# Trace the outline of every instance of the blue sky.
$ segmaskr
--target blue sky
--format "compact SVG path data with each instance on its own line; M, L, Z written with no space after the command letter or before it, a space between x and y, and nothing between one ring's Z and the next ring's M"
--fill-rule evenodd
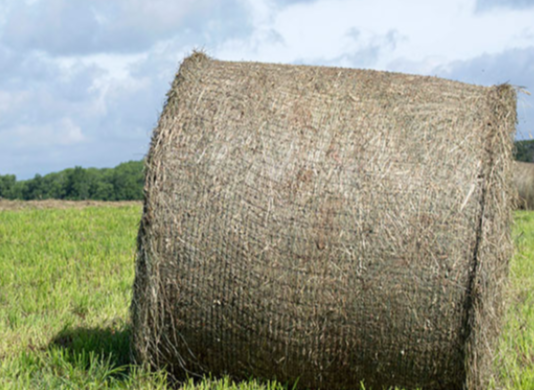
M142 158L148 151L150 136L164 102L165 94L182 59L196 49L204 49L210 56L220 59L367 68L437 76L483 85L507 82L534 91L534 0L183 0L0 0L0 174L16 174L20 180L75 166L112 167L123 161ZM517 139L531 139L534 135L534 98L520 93L518 103L519 124Z

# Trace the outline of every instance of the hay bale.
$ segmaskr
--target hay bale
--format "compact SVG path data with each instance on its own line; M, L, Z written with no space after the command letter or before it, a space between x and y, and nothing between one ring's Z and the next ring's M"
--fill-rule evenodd
M517 192L515 207L519 209L530 210L534 210L534 164L530 163L515 161L513 167L513 182L514 188Z
M140 228L132 313L135 354L140 361L167 368L174 376L227 373L237 378L259 377L298 382L301 387L331 389L353 388L362 380L375 388L392 385L430 389L485 389L489 379L502 306L501 294L510 256L510 163L515 121L515 92L510 86L482 87L434 78L364 70L215 61L197 52L182 62L152 140L147 162L144 212Z

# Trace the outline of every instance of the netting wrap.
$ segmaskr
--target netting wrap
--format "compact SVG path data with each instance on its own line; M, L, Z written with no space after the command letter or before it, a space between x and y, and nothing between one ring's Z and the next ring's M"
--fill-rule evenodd
M168 370L175 375L229 374L237 378L259 377L298 382L302 388L353 389L362 381L375 388L392 385L430 389L485 389L490 377L510 253L510 159L515 123L515 91L509 86L481 87L435 78L365 70L216 61L198 53L184 60L171 89L148 153L144 210L138 238L138 252L132 309L134 350L139 360Z

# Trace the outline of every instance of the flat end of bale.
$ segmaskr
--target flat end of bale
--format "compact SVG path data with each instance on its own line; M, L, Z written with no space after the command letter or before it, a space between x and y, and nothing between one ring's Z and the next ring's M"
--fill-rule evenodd
M471 306L467 309L465 352L466 386L470 389L487 389L492 378L496 379L494 375L494 367L505 302L503 295L508 278L509 264L513 250L511 237L512 209L515 199L512 183L512 152L517 120L516 107L517 90L508 83L489 87L486 118L488 131L485 141L485 148L487 155L487 163L483 171L482 198L482 207L477 236L477 245L471 270L468 300Z

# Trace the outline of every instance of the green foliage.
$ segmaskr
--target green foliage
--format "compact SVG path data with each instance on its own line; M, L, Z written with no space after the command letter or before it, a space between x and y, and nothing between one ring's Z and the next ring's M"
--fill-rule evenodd
M143 195L144 176L139 174L140 170L137 162L130 161L132 162L123 163L116 167L112 174L111 181L115 190L115 200L138 199L142 199Z
M16 176L14 175L3 175L5 176L0 175L0 198L12 198L14 195L15 188L16 182Z
M530 162L534 162L534 140L524 140L520 141L516 141L514 145L514 156L517 161Z
M28 181L23 191L23 197L25 200L36 199L43 199L46 191L45 184L44 180L42 176L38 174L36 174L33 180Z
M106 168L102 169L77 167L64 170L56 173L52 173L42 176L38 174L32 179L24 181L16 181L15 175L0 175L0 198L29 200L44 199L91 200L113 201L132 200L143 200L144 174L144 161L129 161L111 169Z
M89 188L91 184L90 182L91 178L87 170L81 167L77 166L72 170L68 170L66 184L66 191L68 199L75 200L85 200L89 198Z

